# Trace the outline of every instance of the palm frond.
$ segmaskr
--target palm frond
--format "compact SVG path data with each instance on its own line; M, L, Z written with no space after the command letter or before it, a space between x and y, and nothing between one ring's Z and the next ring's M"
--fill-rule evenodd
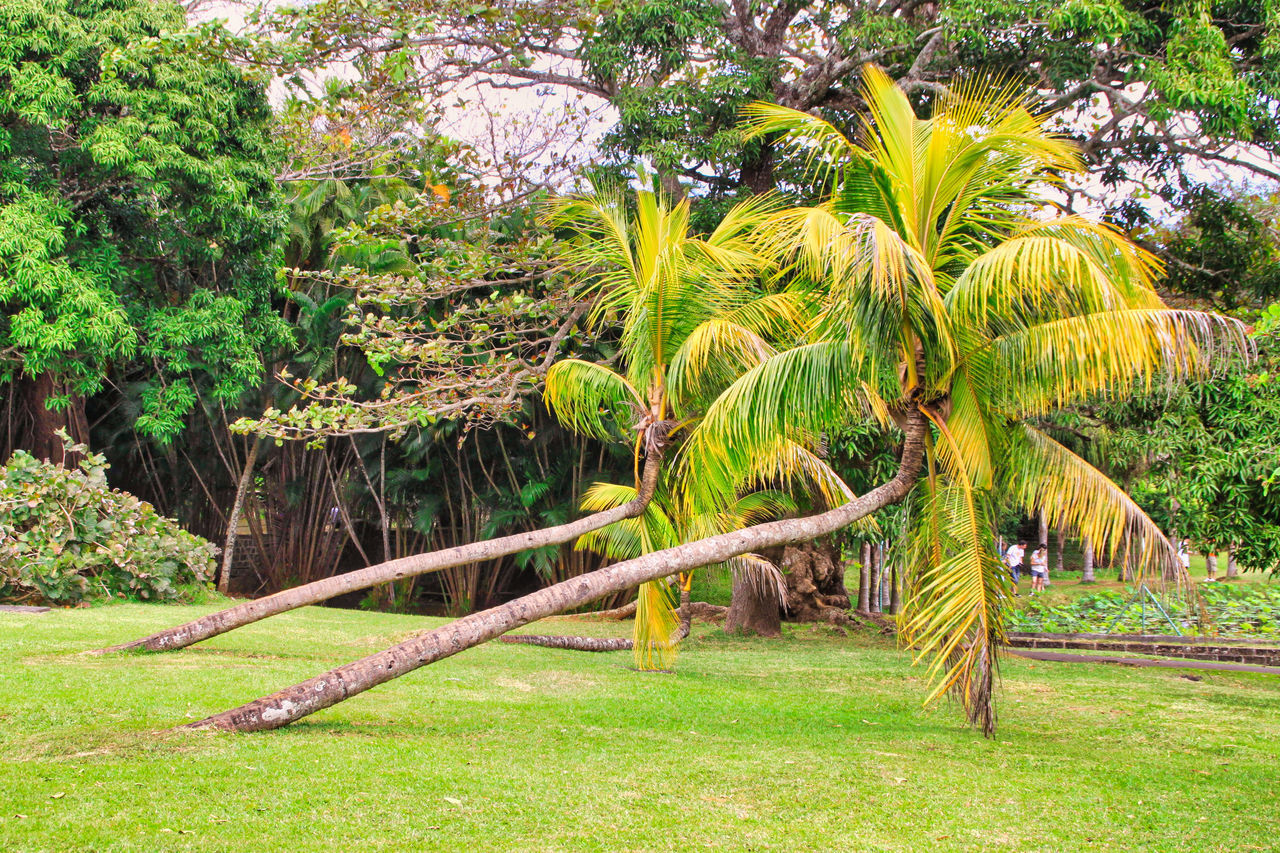
M1002 473L1001 493L1029 514L1043 511L1054 526L1065 527L1090 540L1099 554L1105 553L1113 560L1121 547L1125 548L1139 578L1152 571L1157 578L1169 574L1185 580L1185 574L1174 548L1162 531L1124 490L1086 461L1039 429L1023 424L1016 426Z
M998 405L1009 414L1038 415L1084 400L1129 394L1136 385L1148 390L1158 381L1179 381L1208 373L1220 358L1231 352L1248 351L1243 326L1234 319L1196 311L1146 308L1102 311L1045 322L992 339L993 373L1003 380L996 393Z
M637 607L633 629L633 649L636 668L643 671L658 671L671 669L675 661L679 642L679 621L672 589L665 580L644 582L638 590Z
M563 425L579 433L605 441L616 440L620 431L628 430L646 406L635 389L627 380L607 367L577 359L566 359L553 365L546 375L544 395L547 405Z

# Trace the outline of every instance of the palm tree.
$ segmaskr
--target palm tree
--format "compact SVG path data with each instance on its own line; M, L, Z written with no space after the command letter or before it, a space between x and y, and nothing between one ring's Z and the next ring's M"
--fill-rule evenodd
M690 201L671 204L652 192L636 193L634 217L617 194L556 200L546 218L551 226L571 229L577 236L562 255L567 264L584 272L581 290L593 299L592 326L619 325L621 373L607 366L570 358L558 363L548 372L545 395L549 407L568 428L605 441L634 435L637 466L643 450L639 436L651 426L661 424L664 438L694 421L707 388L772 354L779 338L791 338L807 320L808 303L794 293L761 291L756 281L771 264L753 240L761 225L778 206L768 195L735 206L712 233L703 238L689 234ZM643 514L586 535L579 544L623 560L736 526L758 516L758 508L735 499L734 512L691 517L673 512L672 491L679 487L668 478L660 479L657 498ZM669 585L664 580L643 583L638 593L633 645L639 669L669 668L679 638ZM585 496L582 508L602 512L635 500L635 487L599 483ZM738 571L777 571L755 555L735 559Z
M868 69L864 94L869 116L855 142L813 116L769 106L755 108L753 133L785 133L822 171L835 192L822 206L781 211L764 235L790 261L789 274L809 286L821 306L801 345L768 356L719 392L680 452L692 507L723 505L765 449L782 439L806 444L819 434L870 419L902 428L899 470L889 481L824 513L760 524L639 556L450 623L411 640L193 725L246 731L275 728L529 622L638 584L776 545L803 541L838 530L892 503L908 501L911 585L901 623L921 656L933 655L937 690L957 689L972 720L989 733L996 723L991 691L1006 591L993 549L989 511L997 498L1044 510L1059 524L1075 528L1101 548L1134 541L1142 564L1168 563L1175 556L1157 528L1114 484L1035 427L1035 418L1066 406L1203 371L1217 342L1240 332L1229 320L1164 307L1151 286L1156 262L1109 227L1055 213L1043 190L1079 164L1076 153L1007 89L974 85L940 99L932 119L918 119L907 99L883 74ZM610 379L611 398L627 399Z
M777 134L804 154L833 192L824 204L784 211L768 224L777 249L791 259L793 275L811 282L822 307L803 344L753 368L716 401L697 430L684 464L697 468L707 501L776 436L828 432L864 419L888 420L916 406L931 423L925 438L926 476L910 496L905 560L912 578L900 626L920 656L933 655L934 693L955 688L974 722L990 733L996 724L991 689L1008 592L991 534L997 502L1009 500L1029 513L1040 511L1112 552L1124 542L1138 542L1141 566L1177 564L1158 527L1109 479L1036 426L1037 419L1063 407L1200 371L1229 320L1165 307L1152 286L1160 270L1157 261L1111 227L1058 212L1044 191L1081 166L1075 148L1023 105L1017 90L983 82L963 86L942 100L931 120L918 119L905 95L877 70L867 69L868 118L855 142L818 117L758 103L749 110L749 135Z

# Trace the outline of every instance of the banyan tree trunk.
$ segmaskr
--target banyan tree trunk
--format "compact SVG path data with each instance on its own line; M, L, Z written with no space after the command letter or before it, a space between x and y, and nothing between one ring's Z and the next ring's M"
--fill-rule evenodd
M141 639L107 648L103 652L126 650L168 651L182 648L275 615L301 607L319 603L339 595L427 573L493 559L526 550L574 541L583 534L641 514L652 496L661 464L660 448L648 454L636 498L624 505L558 526L468 544L440 551L406 557L320 580L248 602Z
M844 505L815 516L770 522L644 555L551 586L491 609L460 618L393 647L239 707L190 724L190 728L250 731L278 728L400 676L493 639L521 625L583 605L607 595L676 573L718 563L748 552L803 541L836 532L882 508L904 499L921 472L926 419L918 409L908 415L899 470L891 480Z
M779 554L768 554L782 571L786 590L786 614L789 621L804 622L823 622L838 621L847 616L850 602L845 584L844 571L839 548L827 539L784 547Z

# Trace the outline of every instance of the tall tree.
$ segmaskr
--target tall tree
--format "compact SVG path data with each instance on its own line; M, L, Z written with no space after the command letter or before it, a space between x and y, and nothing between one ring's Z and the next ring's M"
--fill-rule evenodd
M20 0L7 4L0 26L0 306L0 378L20 390L29 424L22 442L55 457L53 429L68 423L83 441L83 397L100 389L111 372L117 382L143 382L137 429L157 439L172 439L197 403L197 382L217 401L231 404L262 376L261 350L288 343L288 333L271 307L277 240L284 222L273 181L275 158L269 139L270 113L264 92L228 62L187 52L167 34L184 29L183 11L176 3L133 0Z
M757 99L827 116L841 126L851 126L866 105L857 84L864 64L879 65L919 102L935 100L957 74L992 72L1036 88L1077 136L1090 169L1107 184L1132 179L1169 195L1200 182L1206 166L1228 165L1275 177L1280 171L1267 161L1240 154L1237 142L1267 153L1276 151L1276 13L1272 0L1213 0L1160 5L1138 0L889 0L764 0L627 0L605 3L511 2L480 8L430 0L336 0L266 15L261 22L269 42L231 45L242 57L271 64L344 62L364 66L367 85L394 80L396 91L419 86L439 102L475 81L502 90L555 90L608 103L617 112L602 147L623 162L644 156L669 177L694 183L700 195L770 190L789 168L766 136L746 142L735 131L740 108Z

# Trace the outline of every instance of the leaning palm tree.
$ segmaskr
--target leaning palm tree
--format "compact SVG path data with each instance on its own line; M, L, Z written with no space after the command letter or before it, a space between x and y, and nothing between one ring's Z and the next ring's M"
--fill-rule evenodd
M1164 307L1152 287L1157 263L1111 228L1055 212L1044 190L1079 165L1076 152L1006 88L970 86L940 99L931 119L919 119L905 96L881 72L867 70L864 93L869 115L855 140L811 116L766 105L753 110L751 133L785 133L829 182L833 196L822 205L779 212L763 233L797 282L809 286L820 307L801 344L765 357L719 391L680 452L691 506L698 510L726 502L763 451L777 441L809 442L848 423L871 419L902 428L899 471L887 482L818 515L773 521L645 554L450 623L386 650L193 725L243 731L274 728L543 617L630 587L754 551L832 533L893 503L908 501L913 579L901 623L921 656L932 656L938 690L956 689L974 722L990 733L996 723L991 694L1006 592L991 541L990 509L1001 498L1039 509L1112 551L1125 540L1144 566L1168 562L1175 556L1155 525L1109 480L1035 427L1036 419L1056 409L1205 371L1214 348L1241 332L1230 320Z
M778 208L776 200L766 195L735 206L709 236L690 235L688 199L672 204L653 193L639 192L632 215L620 195L608 194L555 200L544 220L575 235L561 255L568 266L581 272L579 288L593 303L589 324L618 327L620 369L576 359L561 360L548 371L545 395L549 407L567 427L605 442L633 435L636 470L645 450L641 435L662 439L697 420L696 400L710 387L771 355L780 339L790 341L808 320L809 302L795 292L763 290L757 282L772 263L756 243L760 227ZM668 498L651 503L643 514L587 534L579 542L614 558L632 557L684 542L692 533L721 532L753 515L736 499L737 513L690 518L672 513L671 492L679 485L660 477L657 493ZM678 638L670 588L665 580L642 583L638 593L633 645L638 669L669 668ZM582 507L599 513L635 501L636 487L601 482L586 495ZM772 569L764 560L743 557L734 564L739 571ZM806 470L823 467L814 457Z
M994 729L993 678L1009 594L991 533L998 502L1011 501L1030 513L1040 511L1105 548L1136 542L1140 566L1177 564L1159 528L1109 479L1036 426L1036 419L1064 406L1118 395L1202 370L1228 320L1165 307L1153 288L1158 262L1111 227L1059 212L1045 192L1081 164L1072 143L1046 130L1043 118L1026 109L1017 90L987 83L965 85L943 98L931 120L919 120L905 95L876 69L865 73L869 116L855 140L814 116L762 103L748 110L749 135L778 134L807 157L816 177L831 187L827 202L778 214L767 226L772 243L791 261L791 275L811 283L821 309L802 344L750 370L713 404L689 444L684 466L699 469L704 501L711 501L777 436L810 436L871 418L887 422L914 407L926 415L925 476L908 498L909 531L903 551L911 580L900 625L920 656L932 656L937 695L953 688L984 732Z

